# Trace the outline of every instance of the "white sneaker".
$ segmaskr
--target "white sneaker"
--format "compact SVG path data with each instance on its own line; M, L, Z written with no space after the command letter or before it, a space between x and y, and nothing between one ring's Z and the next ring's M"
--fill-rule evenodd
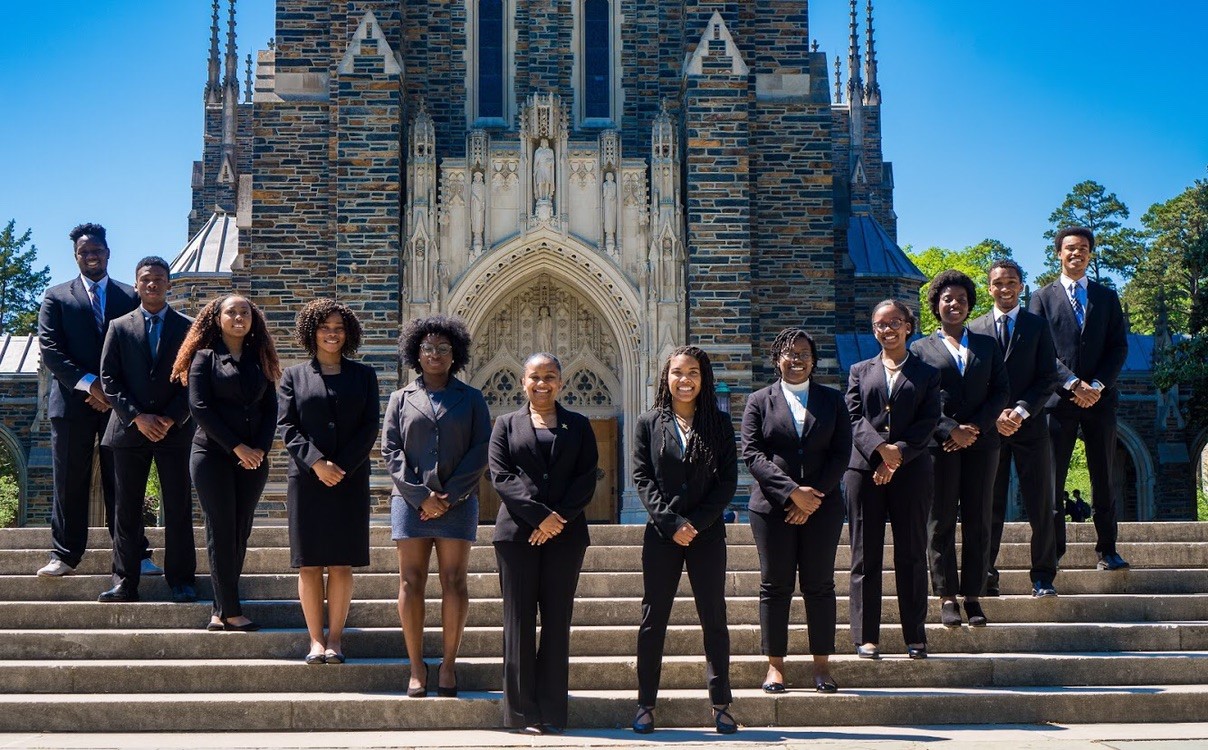
M156 565L151 558L145 558L141 561L140 572L140 576L160 576L164 575L163 569Z
M57 557L52 557L51 561L46 565L39 569L36 574L42 577L60 577L69 575L75 572L75 568L67 564Z

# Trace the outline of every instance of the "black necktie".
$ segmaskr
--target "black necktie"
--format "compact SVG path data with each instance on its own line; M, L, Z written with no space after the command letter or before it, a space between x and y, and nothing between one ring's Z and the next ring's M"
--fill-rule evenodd
M1011 320L1008 315L1000 316L999 341L1002 352L1005 354L1009 346L1010 338L1010 324Z

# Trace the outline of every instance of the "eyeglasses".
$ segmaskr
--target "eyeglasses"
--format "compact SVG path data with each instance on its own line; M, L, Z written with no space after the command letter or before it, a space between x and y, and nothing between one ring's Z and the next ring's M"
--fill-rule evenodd
M781 353L781 358L790 361L794 361L807 362L812 361L812 356L810 352L791 352L786 350Z
M449 356L452 352L452 346L448 344L434 345L426 343L420 344L420 352L425 355L437 355L441 357Z
M875 331L882 332L891 330L896 331L900 330L907 322L899 317L885 322L873 322L872 326Z

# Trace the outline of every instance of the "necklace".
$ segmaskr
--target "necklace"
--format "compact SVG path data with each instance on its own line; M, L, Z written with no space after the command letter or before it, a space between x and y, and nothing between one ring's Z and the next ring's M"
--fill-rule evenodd
M552 411L547 415L541 413L535 410L530 406L529 411L531 420L535 427L544 428L549 428L557 422L557 414L556 409Z
M672 412L677 424L685 434L690 433L693 421L693 417L684 418L680 415Z
M886 369L892 372L898 372L906 363L910 356L909 350L901 362L897 364L893 364L891 360L888 360L882 355L882 363L885 368Z

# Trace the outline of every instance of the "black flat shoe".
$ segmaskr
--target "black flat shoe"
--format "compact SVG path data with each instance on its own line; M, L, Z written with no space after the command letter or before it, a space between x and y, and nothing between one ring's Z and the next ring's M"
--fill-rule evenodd
M814 676L815 691L821 693L834 693L838 692L838 686L831 677Z
M875 645L861 645L856 648L857 657L867 659L880 659L880 655L879 648Z
M910 659L919 660L928 658L928 653L925 645L918 647L908 646L907 654Z
M345 657L343 654L332 649L327 649L324 654L324 659L326 664L345 664Z
M966 601L964 604L965 612L968 618L969 625L972 627L984 627L989 623L979 603L975 601L973 602Z
M443 667L443 660L438 667L438 685L436 689L436 696L441 697L456 698L458 695L458 687L456 683L456 672L455 675L455 684L451 687L444 687L439 685L439 673Z
M962 624L962 620L958 604L954 601L944 601L941 606L940 621L943 626L951 629L960 628Z
M543 734L550 735L560 735L564 734L564 728L543 722L540 726Z
M651 734L654 730L654 707L639 706L632 725L633 731L638 734Z
M738 729L737 723L733 716L729 713L729 704L724 707L712 706L716 732L727 735L736 733ZM723 718L729 720L723 722Z
M258 631L262 628L258 623L249 620L248 622L242 625L236 625L229 623L224 620L223 623L223 630L230 632L254 632Z
M306 656L305 661L306 665L318 665L327 664L324 653L311 653Z
M763 692L770 694L778 694L787 692L786 686L781 682L765 682L762 686Z

